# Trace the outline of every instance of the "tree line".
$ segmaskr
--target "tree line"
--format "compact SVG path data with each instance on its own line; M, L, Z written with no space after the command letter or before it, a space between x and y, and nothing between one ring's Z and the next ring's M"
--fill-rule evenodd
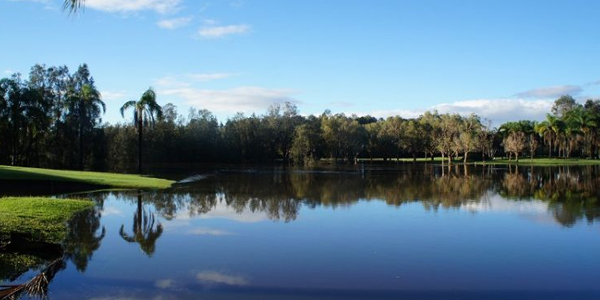
M246 115L239 113L222 123L208 110L192 108L185 117L178 113L176 106L172 104L158 105L156 93L151 89L143 93L140 99L125 102L120 112L132 108L135 122L114 124L102 123L102 116L106 108L87 65L83 64L71 74L66 66L52 67L38 65L32 66L28 79L17 73L0 81L0 164L55 168L106 170L133 170L137 164L140 173L142 159L154 165L223 162L267 162L278 161L310 166L322 159L351 163L364 159L397 160L401 158L432 158L439 155L449 163L458 160L488 160L499 155L517 159L523 155L533 156L598 158L600 138L600 100L589 100L582 106L570 96L564 96L556 100L546 120L539 122L527 120L506 123L494 129L489 122L474 114L468 116L427 112L416 118L358 116L332 113L328 110L319 115L302 116L293 103L275 103L262 115Z

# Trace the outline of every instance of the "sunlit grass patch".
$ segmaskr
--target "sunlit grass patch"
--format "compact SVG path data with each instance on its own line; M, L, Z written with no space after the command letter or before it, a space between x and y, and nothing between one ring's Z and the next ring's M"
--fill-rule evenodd
M39 180L75 182L107 187L124 188L139 188L143 189L147 188L162 189L170 187L175 181L163 179L147 177L138 175L97 172L61 170L21 167L5 166L0 166L0 180Z
M78 212L87 209L91 209L94 205L92 201L87 200L67 199L57 199L38 197L6 197L0 199L0 241L10 239L11 233L17 233L24 236L33 241L41 241L49 243L60 243L65 237L67 229L67 222Z

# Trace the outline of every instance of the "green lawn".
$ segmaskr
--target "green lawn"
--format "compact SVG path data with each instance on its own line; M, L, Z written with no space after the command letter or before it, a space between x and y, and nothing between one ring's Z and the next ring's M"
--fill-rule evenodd
M5 166L0 166L0 180L39 180L75 182L114 188L149 188L162 189L170 187L175 182L170 180L147 177L137 175L95 172L58 170L36 168Z
M559 158L533 158L535 159L527 158L521 158L518 163L520 165L546 166L548 166L581 165L600 165L600 160L594 159L587 159L571 158L567 159ZM495 159L495 160L485 162L488 164L518 164L514 159L510 161L506 159Z
M0 241L6 240L10 237L10 233L15 232L27 235L34 241L41 241L49 243L59 243L65 238L67 221L76 213L83 210L93 208L94 202L87 200L59 199L55 199L39 197L5 197L0 199Z

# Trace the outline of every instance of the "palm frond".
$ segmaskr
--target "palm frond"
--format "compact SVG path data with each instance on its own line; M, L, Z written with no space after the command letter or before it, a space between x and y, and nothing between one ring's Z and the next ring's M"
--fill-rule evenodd
M70 14L74 13L81 9L83 7L85 0L65 0L63 4L63 10L68 10Z
M124 105L120 108L120 112L122 116L123 118L124 116L124 112L128 109L132 107L135 107L137 103L136 102L135 100L130 100L123 104Z

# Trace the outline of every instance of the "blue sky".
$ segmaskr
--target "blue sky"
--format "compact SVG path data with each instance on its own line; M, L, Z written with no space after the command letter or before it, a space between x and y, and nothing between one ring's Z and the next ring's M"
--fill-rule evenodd
M78 15L70 16L61 10L62 0L0 0L0 70L2 77L14 72L26 74L35 62L50 65L67 65L73 72L80 63L87 63L109 109L103 120L114 123L123 121L117 110L125 100L136 99L150 86L156 88L160 104L173 103L184 116L190 107L210 109L222 122L237 112L262 114L274 102L290 101L296 103L302 114L321 114L326 108L334 112L370 114L380 117L398 114L404 117L414 117L426 110L437 109L441 112L475 113L499 123L507 120L543 118L553 100L564 94L570 94L580 101L590 98L600 98L600 17L600 1L373 1L211 0L87 0L85 10Z

